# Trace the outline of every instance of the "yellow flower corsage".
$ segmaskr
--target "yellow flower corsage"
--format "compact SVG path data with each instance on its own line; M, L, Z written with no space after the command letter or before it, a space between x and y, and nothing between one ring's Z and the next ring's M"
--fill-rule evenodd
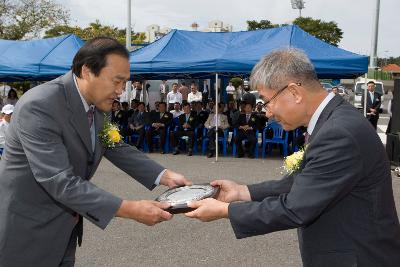
M299 170L301 166L303 159L305 151L305 147L304 149L301 149L298 151L289 156L288 156L284 159L284 163L283 167L286 172L291 173L292 173Z
M103 144L106 148L114 148L116 144L120 143L122 138L121 137L118 126L109 122L106 115L105 114L104 124L103 128L99 135L100 138Z

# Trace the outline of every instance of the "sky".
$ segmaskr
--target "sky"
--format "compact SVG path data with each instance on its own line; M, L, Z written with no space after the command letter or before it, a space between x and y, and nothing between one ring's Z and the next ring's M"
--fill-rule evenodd
M152 24L158 24L161 28L168 27L174 29L191 30L190 25L194 22L198 22L200 30L207 27L209 21L220 20L227 24L233 25L233 31L242 31L247 29L247 20L258 20L266 19L275 24L289 23L299 16L298 10L291 9L291 0L162 0L132 0L132 27L135 32L145 31L146 27ZM338 47L360 54L369 55L371 49L372 29L377 0L305 0L305 7L302 11L302 16L327 21L335 21L343 32L343 38ZM98 0L94 1L84 0L57 0L61 5L70 10L71 24L84 27L97 19L103 24L126 29L127 21L127 0ZM400 22L395 20L400 10L400 0L380 0L380 8L378 45L378 57L400 57Z

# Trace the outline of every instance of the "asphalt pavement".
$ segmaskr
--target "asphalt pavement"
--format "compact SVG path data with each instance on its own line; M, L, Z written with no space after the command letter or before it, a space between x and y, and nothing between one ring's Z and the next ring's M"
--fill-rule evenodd
M104 231L87 221L84 224L84 234L82 247L77 249L77 259L76 266L201 266L301 266L296 230L287 230L260 236L237 240L227 219L206 223L186 218L182 215L175 215L171 221L165 222L152 227L143 225L131 220L117 218L112 221ZM221 157L217 163L202 156L170 155L150 154L150 157L167 167L183 174L196 183L208 182L216 178L221 179L229 179L242 183L252 183L281 178L282 159L276 151L274 156L264 159L237 159L229 157ZM147 199L154 199L167 189L163 186L149 191L115 167L108 160L103 160L95 176L92 181L98 186L123 198L136 200ZM400 204L400 178L393 178L394 192L397 208Z

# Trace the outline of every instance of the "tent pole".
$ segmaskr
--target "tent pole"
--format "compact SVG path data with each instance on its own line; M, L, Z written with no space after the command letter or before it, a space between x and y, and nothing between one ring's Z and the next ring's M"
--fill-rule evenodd
M215 128L216 133L215 138L216 138L215 143L216 147L215 148L215 160L217 163L218 159L218 145L219 147L218 140L218 73L216 73L215 91L215 97L216 101L215 102L215 117L216 115Z
M366 108L367 102L368 93L367 84L368 73L366 73L365 76L364 80L365 86L364 93L363 91L364 99L364 103L362 103L364 112L362 113L364 113L364 117L367 117L367 112Z
M127 19L126 38L126 47L129 52L131 52L132 48L131 43L131 0L127 0ZM131 99L132 83L130 79L129 79L126 84L125 88L127 97L128 105L130 108L131 106Z

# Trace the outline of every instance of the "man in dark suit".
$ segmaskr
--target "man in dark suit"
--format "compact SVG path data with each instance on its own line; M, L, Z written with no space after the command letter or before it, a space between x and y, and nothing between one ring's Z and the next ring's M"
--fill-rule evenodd
M161 154L164 154L166 152L165 149L167 130L168 127L172 122L173 117L171 113L167 111L166 106L166 102L160 102L159 105L159 109L158 113L157 111L151 113L151 127L147 130L146 135L146 139L149 146L149 152L153 152L153 136L158 135L160 135L160 146Z
M137 108L138 106L138 111L131 116L128 120L129 130L128 128L127 135L130 136L134 134L138 134L139 136L135 145L137 148L142 147L143 149L143 143L145 135L145 125L148 121L148 112L145 112L145 103L143 102L139 102Z
M377 123L379 119L379 112L381 105L381 96L379 93L375 92L375 84L372 80L367 83L368 89L367 96L366 111L367 117L375 129L377 129ZM364 95L363 93L361 103L363 107L364 105Z
M17 102L8 130L6 147L0 165L0 266L74 266L76 245L82 242L83 217L104 230L114 217L130 218L144 224L151 225L170 219L172 215L163 209L169 206L153 201L138 201L124 200L94 185L90 180L104 156L119 168L149 189L161 184L171 187L189 184L183 176L166 169L146 156L135 148L118 141L119 134L115 134L103 141L98 137L104 128L105 112L109 113L114 100L121 94L130 75L129 52L117 40L106 37L99 37L88 41L82 46L73 59L72 70L60 77L30 90Z
M292 130L300 126L307 126L308 143L298 169L293 169L280 180L245 186L229 181L213 181L212 185L222 187L218 199L208 199L190 204L196 210L186 215L208 221L220 218L229 218L237 239L293 228L297 228L301 256L305 267L348 267L353 266L374 267L378 266L393 267L400 266L400 228L393 196L390 166L383 146L378 136L369 123L356 109L339 96L326 92L320 85L312 63L303 52L292 48L273 52L265 57L253 69L251 79L265 103L268 117L272 117L281 124L285 130Z
M246 103L245 108L245 113L239 115L238 128L234 141L237 147L237 157L240 158L244 156L244 153L242 145L242 141L247 138L246 147L247 153L249 158L254 158L254 149L257 142L256 132L258 123L256 114L252 113L252 103Z
M194 137L194 132L197 124L196 120L196 116L194 112L191 112L190 104L189 103L185 103L184 102L183 107L184 114L182 114L178 117L179 119L179 125L177 125L177 129L173 132L172 139L172 144L174 148L174 152L173 153L174 155L179 154L179 149L178 147L180 138L186 136L188 139L188 156L192 156L192 152L194 141L195 135Z

